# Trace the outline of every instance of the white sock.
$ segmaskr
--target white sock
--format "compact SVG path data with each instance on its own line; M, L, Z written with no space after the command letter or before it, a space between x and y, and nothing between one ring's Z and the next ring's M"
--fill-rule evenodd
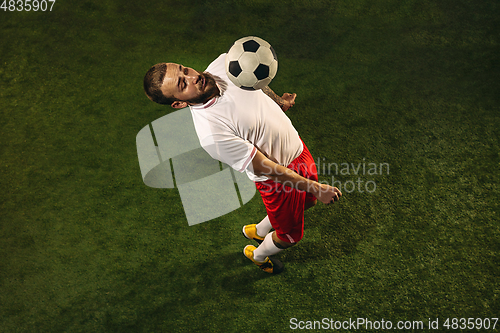
M278 253L279 252L283 250L277 247L276 246L272 238L272 233L268 233L265 238L264 240L257 248L253 253L254 259L255 260L259 262L264 262L266 258L266 257L271 256Z
M258 236L264 237L269 233L272 228L272 226L268 216L266 214L266 216L261 222L256 225L257 233Z

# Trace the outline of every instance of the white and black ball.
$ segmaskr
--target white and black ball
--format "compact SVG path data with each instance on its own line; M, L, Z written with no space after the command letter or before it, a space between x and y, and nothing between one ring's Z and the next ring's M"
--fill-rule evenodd
M261 38L253 36L238 39L229 50L226 56L225 62L227 75L232 82L237 86L243 89L250 90L258 90L268 85L276 75L278 67L278 63L276 53L270 44Z

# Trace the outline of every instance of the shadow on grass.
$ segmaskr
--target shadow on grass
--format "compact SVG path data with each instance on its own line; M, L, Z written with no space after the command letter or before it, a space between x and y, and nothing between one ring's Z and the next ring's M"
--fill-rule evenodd
M294 247L283 252L277 257L285 263L288 262L301 263L312 262L322 260L338 259L343 257L350 256L355 251L357 246L361 240L349 239L350 240L344 239L341 244L328 241L302 241Z
M122 276L115 290L108 291L103 299L94 299L94 309L85 308L88 299L83 298L61 312L60 321L54 327L60 330L65 330L75 323L93 323L108 332L127 331L158 331L164 321L191 323L195 332L202 329L203 322L191 322L193 318L200 315L208 319L215 317L220 306L231 307L233 303L240 304L252 303L262 295L262 291L256 282L263 279L272 279L278 277L261 271L239 251L220 255L216 253L210 256L206 256L205 260L184 262L177 259L163 265L156 263L149 263Z
M306 222L304 237L297 245L287 250L280 253L280 258L284 261L305 263L305 262L321 260L336 259L352 255L356 250L359 244L369 238L376 223L373 219L367 216L356 215L352 216L346 216L340 216L334 219L327 217L324 222L316 223Z
M175 279L169 280L169 289L179 291L179 296L184 299L182 304L196 304L202 298L207 298L215 297L221 292L237 297L244 298L251 298L259 294L258 290L254 287L254 283L262 279L271 278L277 276L263 272L244 256L242 251L223 254L215 254L203 261L196 263L188 263L182 266L178 266L177 273L170 276ZM176 286L172 289L174 280Z

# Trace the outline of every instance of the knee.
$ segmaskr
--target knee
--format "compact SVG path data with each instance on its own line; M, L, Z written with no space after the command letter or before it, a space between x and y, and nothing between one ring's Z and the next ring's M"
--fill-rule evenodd
M286 249L293 246L297 244L299 240L293 243L291 243L283 241L277 237L275 233L273 235L273 242L276 247L280 249Z
M278 248L283 250L291 247L297 244L296 242L294 243L290 243L281 241L277 241L273 240L275 246Z

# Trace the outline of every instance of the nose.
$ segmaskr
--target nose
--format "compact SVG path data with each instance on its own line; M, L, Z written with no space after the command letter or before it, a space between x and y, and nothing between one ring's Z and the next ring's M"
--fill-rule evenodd
M187 68L187 73L185 75L186 79L193 82L193 83L197 83L197 81L199 78L199 74L195 70L191 68Z
M183 78L188 84L196 87L199 86L200 81L203 79L201 74L197 71L192 68L186 67L184 67L182 72L183 76Z

